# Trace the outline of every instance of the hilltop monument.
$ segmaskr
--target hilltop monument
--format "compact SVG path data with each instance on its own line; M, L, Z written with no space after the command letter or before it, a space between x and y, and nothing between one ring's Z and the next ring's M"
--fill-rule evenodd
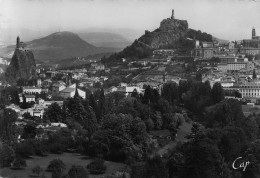
M28 79L32 78L36 76L36 64L34 56L32 52L32 51L29 50L25 48L26 44L20 41L20 37L18 36L16 40L16 47L13 56L12 56L10 64L7 69L5 74L7 82L13 83L22 78L23 79Z
M171 19L174 19L174 9L172 9L172 12Z

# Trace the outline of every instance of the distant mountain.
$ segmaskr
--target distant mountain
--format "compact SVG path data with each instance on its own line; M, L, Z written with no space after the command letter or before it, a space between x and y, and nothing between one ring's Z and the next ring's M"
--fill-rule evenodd
M218 43L223 44L229 43L229 41L228 40L220 39L216 37L213 37L213 40L218 41Z
M52 34L45 37L28 42L26 42L26 47L30 49L34 53L35 59L46 62L52 62L57 60L70 58L73 57L82 57L94 54L95 54L120 51L118 50L120 49L112 48L96 47L81 39L77 34L70 32L57 32ZM8 47L0 49L0 56L4 56L12 54L12 50L14 49L14 46L8 46Z
M82 33L78 33L79 37L95 46L99 47L103 47L118 48L122 49L131 44L132 42L129 40L128 40L122 36L114 33L104 32L80 32Z

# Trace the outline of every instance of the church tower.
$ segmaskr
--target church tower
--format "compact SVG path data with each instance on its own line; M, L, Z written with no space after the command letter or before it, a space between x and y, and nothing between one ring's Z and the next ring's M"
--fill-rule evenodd
M174 19L174 9L172 9L172 12L171 19Z
M18 35L17 37L16 48L19 48L20 46L20 39Z
M255 39L256 35L255 28L253 26L252 33L252 39Z

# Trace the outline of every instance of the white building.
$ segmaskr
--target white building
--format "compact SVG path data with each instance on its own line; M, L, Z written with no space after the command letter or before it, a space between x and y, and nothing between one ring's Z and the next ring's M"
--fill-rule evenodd
M24 95L26 100L26 102L35 102L35 96L33 95Z
M52 91L53 93L57 93L66 88L67 87L63 84L59 83L56 83L52 85Z
M24 86L23 89L23 93L29 93L30 94L35 93L39 93L39 95L42 91L43 90L39 87L28 86Z
M249 70L249 71L254 69L254 64L251 62L232 62L228 63L221 63L217 65L217 70L224 72L233 71L238 71L242 69L244 69Z
M60 91L59 94L61 97L66 98L74 97L76 90L76 84L73 84L68 87ZM86 97L86 92L77 88L79 96L85 99Z
M144 91L144 89L143 89L138 86L119 86L118 88L117 86L117 91L120 92L124 93L126 96L127 96L132 93L133 93L133 92L136 88L137 93L143 93Z
M244 98L260 98L260 84L252 82L246 82L246 83L238 85L232 88L235 90L239 91L241 94L243 99Z

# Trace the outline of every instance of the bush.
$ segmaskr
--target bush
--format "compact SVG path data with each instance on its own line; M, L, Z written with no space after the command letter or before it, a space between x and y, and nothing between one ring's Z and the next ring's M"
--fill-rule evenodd
M30 156L34 154L34 149L32 144L28 142L23 142L19 144L18 144L15 150L16 154L22 157L26 157L25 158Z
M58 172L56 171L52 173L52 177L50 178L70 178L68 174L63 174L62 172ZM76 177L75 176L75 178L76 178Z
M45 156L47 151L46 145L39 141L35 141L34 143L33 141L33 146L35 154L35 155L40 156Z
M0 145L0 168L3 167L9 167L14 159L14 150L10 147L8 145L2 144L4 145Z
M153 120L149 118L150 119L145 120L145 124L148 132L149 131L150 131L154 129L154 124Z
M105 173L107 168L105 164L104 165L104 160L100 158L96 159L90 163L87 167L88 168L90 173L93 174L101 174Z
M88 174L87 170L85 169L81 166L77 165L73 165L70 169L68 173L70 178L87 178L89 177Z
M47 168L48 171L55 172L64 172L62 171L66 169L66 165L64 164L62 160L58 159L53 159L55 160L52 160L49 164Z
M42 168L38 165L34 166L32 169L32 173L38 176L39 176L42 171Z
M51 143L48 147L48 148L50 152L55 154L59 154L63 153L64 149L64 145L63 145L60 143Z
M25 159L21 158L22 157L17 157L14 161L12 167L12 168L19 169L27 166L26 163Z

